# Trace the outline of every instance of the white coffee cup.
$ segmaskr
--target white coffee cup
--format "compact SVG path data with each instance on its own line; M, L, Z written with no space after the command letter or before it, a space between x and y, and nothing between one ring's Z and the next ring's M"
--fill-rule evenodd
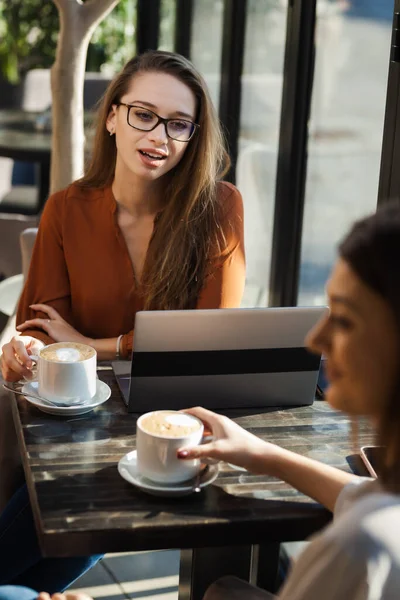
M68 403L73 404L90 400L96 393L96 378L97 356L95 349L87 345L71 342L59 342L42 347L37 356L30 357L37 363L37 375L39 395L54 402Z
M199 459L182 460L177 457L178 448L196 446L203 441L204 425L197 417L176 411L161 410L143 414L137 421L136 437L137 463L138 471L145 477L155 482L165 484L177 484L194 478L200 470L201 464ZM156 422L163 414L171 426L168 431L155 427L149 427L149 422L154 418ZM171 428L174 428L172 436Z

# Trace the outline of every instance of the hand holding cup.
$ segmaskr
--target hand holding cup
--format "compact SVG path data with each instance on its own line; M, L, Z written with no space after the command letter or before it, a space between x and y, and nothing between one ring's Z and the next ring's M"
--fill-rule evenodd
M265 473L266 462L271 461L279 454L281 448L262 440L244 429L227 417L215 413L201 407L186 409L184 412L200 419L207 429L211 431L213 439L210 443L192 446L188 444L178 449L178 458L184 460L192 460L196 458L203 460L212 459L234 464L254 473Z

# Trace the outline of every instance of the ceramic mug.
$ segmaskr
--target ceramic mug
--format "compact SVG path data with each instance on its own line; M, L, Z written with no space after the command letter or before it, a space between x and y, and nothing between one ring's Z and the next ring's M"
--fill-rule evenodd
M37 355L29 357L37 364L38 395L55 403L60 402L71 405L92 399L96 393L96 382L97 354L94 348L87 345L73 342L59 342L42 347Z
M159 410L143 414L137 421L136 439L137 459L137 467L141 475L154 482L171 485L183 482L194 478L200 470L201 464L199 459L182 460L177 457L177 450L184 447L190 447L200 444L204 441L204 427L202 421L192 415L176 411ZM157 423L163 423L164 420L167 425L163 429L162 425L158 428Z

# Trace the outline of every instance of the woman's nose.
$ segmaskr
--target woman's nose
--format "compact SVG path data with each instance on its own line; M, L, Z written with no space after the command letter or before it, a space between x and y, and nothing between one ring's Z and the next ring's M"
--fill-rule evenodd
M150 131L148 135L149 139L150 139L159 143L167 143L168 139L168 137L166 129L166 124L161 122L151 131Z
M306 347L312 352L319 354L325 354L329 347L328 319L328 316L324 316L309 332L306 337L305 342Z

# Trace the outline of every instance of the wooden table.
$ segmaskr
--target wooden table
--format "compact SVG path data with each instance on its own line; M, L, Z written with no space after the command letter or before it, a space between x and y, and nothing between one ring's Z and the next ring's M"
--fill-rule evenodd
M68 556L76 554L175 548L186 549L181 555L180 597L201 598L205 587L218 576L225 573L233 573L250 579L271 590L276 573L279 545L281 541L302 540L330 521L330 513L283 482L270 477L253 475L223 464L216 482L198 494L182 498L164 498L149 496L124 481L117 472L117 461L135 446L135 415L127 413L111 371L102 371L100 377L112 386L112 396L109 401L88 415L63 419L41 413L22 398L13 399L13 414L40 543L45 555ZM312 406L281 410L233 411L229 416L234 417L242 426L263 438L298 452L346 470L356 470L360 463L351 456L348 417L333 411L325 402L318 401ZM366 424L360 426L360 445L372 443L372 435ZM257 574L255 558L257 551L263 566Z

